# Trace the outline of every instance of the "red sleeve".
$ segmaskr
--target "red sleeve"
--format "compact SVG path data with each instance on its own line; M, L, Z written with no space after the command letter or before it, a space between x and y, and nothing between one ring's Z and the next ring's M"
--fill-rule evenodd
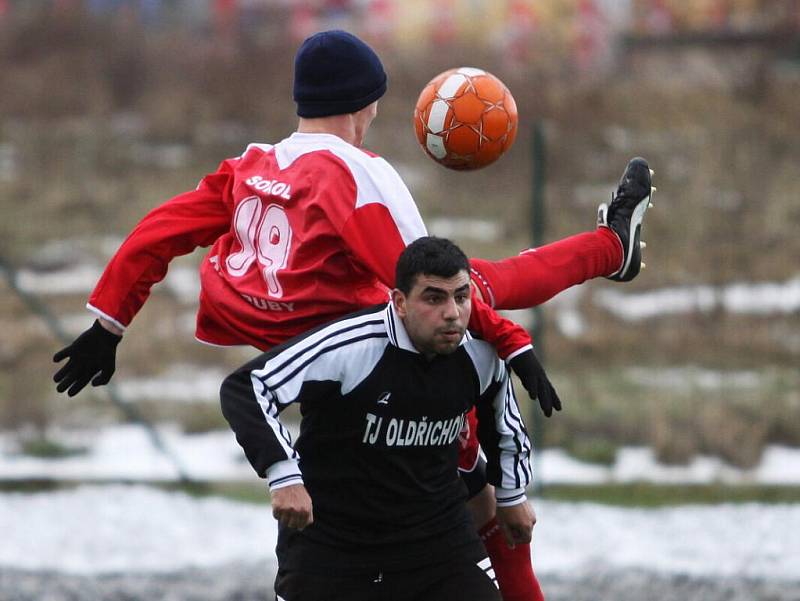
M591 278L608 275L619 269L622 261L622 247L616 234L608 228L600 227L595 231L575 235L544 246L523 251L520 255L494 262L482 259L471 259L473 281L491 306L503 309L517 309L528 308L542 304L563 290Z
M469 329L480 336L484 340L494 346L498 354L502 359L507 360L532 347L532 342L530 336L526 330L517 324L499 315L490 307L472 294L472 310L469 323Z
M217 172L204 178L196 190L178 195L147 214L128 236L106 267L91 295L87 306L92 311L124 328L129 324L149 296L151 287L165 277L169 263L174 257L190 253L196 248L210 245L230 228L230 210L225 198L230 198L232 181L232 169L229 162L225 160Z

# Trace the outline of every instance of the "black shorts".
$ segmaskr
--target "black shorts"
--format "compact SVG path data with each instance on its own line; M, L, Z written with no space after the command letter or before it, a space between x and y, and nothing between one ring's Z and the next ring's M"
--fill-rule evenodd
M327 575L279 569L275 583L276 601L443 601L448 600L471 601L502 601L490 561L484 552L432 565L410 569L391 570L357 574L344 574L333 571Z

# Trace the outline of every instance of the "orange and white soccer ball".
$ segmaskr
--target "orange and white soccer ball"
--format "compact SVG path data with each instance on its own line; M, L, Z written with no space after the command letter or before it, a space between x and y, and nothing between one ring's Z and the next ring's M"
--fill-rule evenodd
M508 89L499 79L484 70L469 67L447 70L434 78L425 86L418 98L414 112L414 126L418 142L428 155L443 166L458 170L474 170L493 163L512 146L517 133L518 117L515 101Z

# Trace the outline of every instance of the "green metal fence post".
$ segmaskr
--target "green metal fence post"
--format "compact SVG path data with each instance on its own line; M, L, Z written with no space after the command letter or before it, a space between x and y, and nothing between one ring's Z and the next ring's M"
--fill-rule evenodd
M545 196L546 170L546 141L543 121L536 121L533 126L531 142L532 148L532 191L531 222L532 242L534 248L543 245L546 225ZM542 480L537 476L541 471L541 455L538 451L543 437L543 427L542 416L537 403L532 403L530 421L532 428L532 435L534 448L533 463L534 474L533 489L535 493L541 493L543 489ZM531 332L537 356L544 363L545 356L543 311L540 306L532 307L533 317L533 324Z

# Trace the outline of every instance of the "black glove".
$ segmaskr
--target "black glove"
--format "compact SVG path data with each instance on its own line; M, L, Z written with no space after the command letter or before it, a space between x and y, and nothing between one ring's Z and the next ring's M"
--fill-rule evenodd
M93 386L103 385L108 383L115 370L116 348L122 337L105 329L97 319L94 324L77 338L68 346L57 352L53 358L53 362L60 362L65 358L69 358L66 364L52 377L57 384L57 391L61 393L68 389L68 396L74 396L85 387L90 380Z
M545 416L550 417L554 409L559 412L562 407L561 402L538 359L532 349L515 356L508 363L527 391L531 399L537 399Z

